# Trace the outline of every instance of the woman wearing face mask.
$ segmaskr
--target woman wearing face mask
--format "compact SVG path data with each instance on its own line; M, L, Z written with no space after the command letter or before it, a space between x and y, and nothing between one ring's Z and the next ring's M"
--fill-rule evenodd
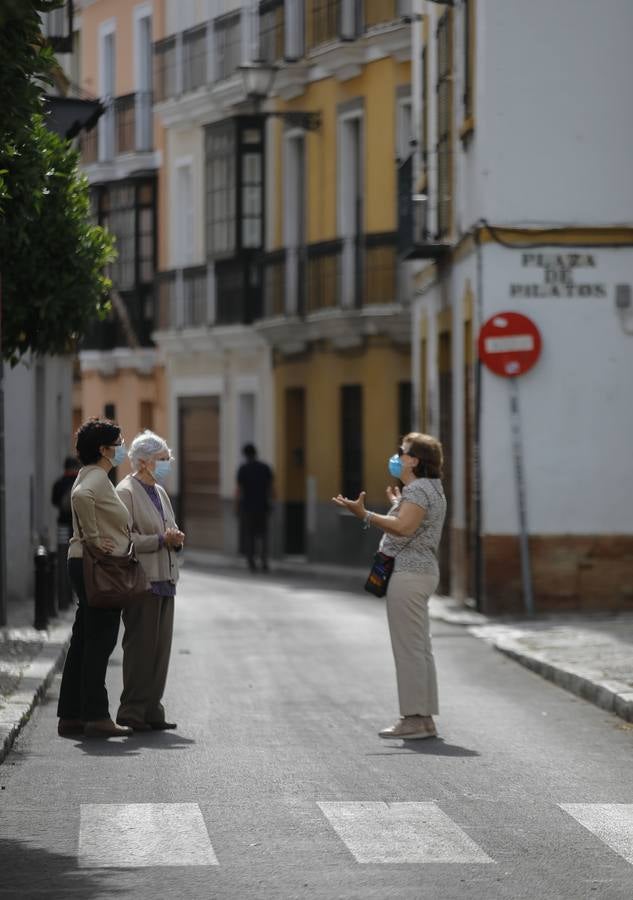
M110 420L94 418L84 423L77 432L76 451L82 464L71 492L73 534L69 544L68 559L68 572L78 603L71 639L64 667L58 705L58 733L62 736L81 734L93 737L106 737L130 734L130 729L117 726L110 717L105 678L109 658L116 644L120 620L120 610L94 608L87 606L83 569L83 544L88 543L109 554L125 557L130 543L129 517L127 509L120 500L108 475L112 468L121 464L126 459L126 450L119 426Z
M356 501L337 495L333 502L348 509L361 520L366 528L376 527L385 532L378 547L381 552L394 558L394 569L388 584L386 599L388 621L396 670L400 711L400 719L393 725L378 732L382 738L416 739L435 737L437 733L432 716L438 713L437 681L429 630L428 601L439 581L438 548L446 511L446 501L441 482L443 458L441 444L431 436L413 432L404 437L397 454L388 459L388 468L391 475L402 482L404 488L387 487L387 496L391 506L387 515L382 515L366 510L363 491Z
M123 690L117 717L118 725L128 726L137 731L161 730L176 728L176 723L166 721L162 700L167 676L173 631L174 601L178 576L177 554L182 550L185 535L177 528L172 507L167 493L160 483L169 475L172 458L167 442L147 429L133 439L129 452L133 472L118 484L116 491L131 516L131 535L137 554L150 583L151 590L146 599L131 605L122 612L125 631L123 641Z

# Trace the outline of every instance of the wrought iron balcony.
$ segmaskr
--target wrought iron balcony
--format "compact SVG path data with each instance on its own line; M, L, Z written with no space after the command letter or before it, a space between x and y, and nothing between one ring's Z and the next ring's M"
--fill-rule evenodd
M162 272L157 275L157 291L158 303L157 326L159 330L169 330L185 328L203 327L209 324L212 318L212 314L209 308L207 283L207 267L203 265Z
M136 92L116 98L114 102L114 114L116 130L116 150L117 154L147 151L152 149L152 97L151 92Z
M339 239L307 245L306 284L306 299L305 310L307 314L321 310L339 307L342 294L342 256L343 242Z

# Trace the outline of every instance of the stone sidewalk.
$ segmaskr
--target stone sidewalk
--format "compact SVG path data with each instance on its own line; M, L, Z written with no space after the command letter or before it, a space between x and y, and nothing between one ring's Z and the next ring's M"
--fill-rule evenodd
M467 626L471 634L490 643L494 648L563 688L628 721L633 723L633 613L544 616L530 620L488 619L478 613L465 609L449 598L431 598L431 618Z
M74 617L74 608L60 613L58 617L51 620L48 631L40 631L27 624L32 614L33 604L10 604L9 611L10 626L0 629L0 763L6 757L17 735L30 716L33 709L46 690L55 673L63 663Z
M489 643L497 650L564 688L633 723L633 612L610 615L578 615L542 617L533 620L505 619L490 619L448 597L435 596L430 601L430 618L467 628L471 634ZM74 607L53 619L47 631L37 631L31 626L32 604L23 603L9 609L10 627L0 629L0 763L6 757L17 735L63 662L74 617ZM276 575L312 576L335 589L337 582L349 590L352 585L361 592L366 570L316 565L297 560L273 564L271 575L262 577L274 579ZM198 557L187 561L208 572L241 571L241 562L234 557L214 556L213 560Z

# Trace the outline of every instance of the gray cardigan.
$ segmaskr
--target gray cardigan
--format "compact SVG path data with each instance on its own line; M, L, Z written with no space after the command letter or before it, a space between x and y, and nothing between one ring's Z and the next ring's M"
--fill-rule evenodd
M150 582L169 581L176 583L178 579L178 564L176 552L166 546L159 548L159 536L163 534L166 528L177 528L173 510L167 493L163 487L156 483L156 488L162 504L165 520L164 526L160 515L144 488L133 475L128 475L116 486L116 492L128 510L132 521L131 528L131 539L134 544L138 557Z

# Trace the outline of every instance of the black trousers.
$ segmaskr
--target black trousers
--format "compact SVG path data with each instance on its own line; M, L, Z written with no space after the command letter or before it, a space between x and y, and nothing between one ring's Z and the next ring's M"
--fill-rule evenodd
M242 511L241 515L242 519L243 539L244 553L248 560L249 564L253 565L257 549L259 548L259 554L262 564L267 564L268 558L268 516L267 512L259 511Z
M79 601L73 626L71 640L64 667L57 713L60 718L90 721L109 718L109 704L105 683L108 660L117 642L121 613L119 609L99 609L88 607L86 599L82 559L73 558L68 560L68 572L70 580Z

